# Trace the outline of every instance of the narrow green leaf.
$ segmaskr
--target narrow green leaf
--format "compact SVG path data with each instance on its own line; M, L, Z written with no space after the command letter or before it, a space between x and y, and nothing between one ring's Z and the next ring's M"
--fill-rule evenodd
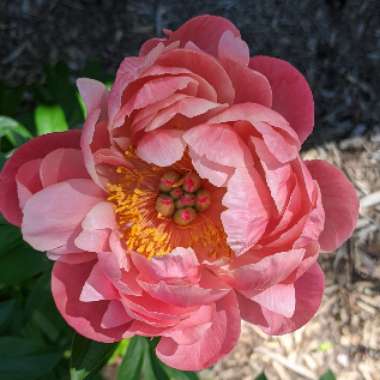
M145 337L136 336L131 338L129 342L127 351L118 370L117 380L126 380L124 379L133 380L139 380L141 375L142 367L144 360L145 352L149 351L149 345Z
M6 137L13 146L18 146L25 142L32 137L32 136L28 129L26 128L16 120L6 116L0 116L0 138Z
M66 121L65 115L62 108L57 105L50 106L44 105L39 105L35 111L35 122L38 135L41 135L53 132L59 132L68 130L68 125Z
M90 375L101 369L108 360L116 348L118 344L103 344L85 338L77 334L75 334L73 341L70 368L70 372L71 380L81 380L85 379Z
M331 370L327 370L320 378L320 380L336 380L336 378L334 374Z

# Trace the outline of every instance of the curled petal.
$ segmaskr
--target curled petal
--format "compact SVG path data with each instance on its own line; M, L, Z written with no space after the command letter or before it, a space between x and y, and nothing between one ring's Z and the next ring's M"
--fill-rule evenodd
M319 240L322 250L329 251L333 251L343 244L352 234L356 226L358 216L359 204L358 198L355 190L353 186L342 172L332 165L324 161L318 160L306 161L306 165L312 176L318 183L321 193L323 206L325 213L325 225Z

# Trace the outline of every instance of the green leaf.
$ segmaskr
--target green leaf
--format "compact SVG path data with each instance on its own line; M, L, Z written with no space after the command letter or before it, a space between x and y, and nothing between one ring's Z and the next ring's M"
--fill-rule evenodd
M0 331L5 328L7 326L11 316L14 309L15 303L16 301L13 299L6 301L0 303Z
M336 378L334 374L331 370L327 370L320 378L320 380L336 380Z
M149 353L149 345L145 337L136 336L131 338L129 342L127 351L118 370L117 380L126 380L124 379L133 380L140 380L141 372L144 361L145 352L148 351Z
M261 374L254 379L256 380L268 380L265 374L263 373Z
M41 346L30 340L24 338L11 336L9 337L0 337L0 380L25 380L23 379L34 380L50 372L59 361L61 357L61 352L55 352L50 348Z
M43 253L35 251L25 243L21 241L14 246L6 253L3 252L0 257L0 283L7 285L16 285L38 274L50 269L51 265L46 257Z
M57 105L50 106L44 105L39 105L35 111L35 122L38 135L41 135L53 132L60 132L68 130L68 125L66 121L65 115L62 108Z
M156 355L155 350L158 340L156 339L150 340L144 337L134 336L129 342L127 351L119 368L117 380L140 380L141 377L145 380L199 380L198 376L192 372L183 372L167 366L158 359Z
M89 375L93 374L101 368L108 360L116 348L118 344L104 344L92 341L76 334L73 339L70 369L71 380L81 380L86 379Z
M11 250L22 242L22 239L21 234L19 228L9 224L6 222L2 220L0 220L0 257L5 254L9 253Z
M26 128L16 120L6 116L0 116L0 139L5 136L13 146L18 146L22 144L32 137L32 136L28 129Z
M167 366L162 363L161 364L161 365L166 373L169 377L170 380L199 380L199 378L197 374L193 372L184 371L180 371L176 369Z
M2 153L0 151L0 171L4 165L4 164L6 160L6 156Z

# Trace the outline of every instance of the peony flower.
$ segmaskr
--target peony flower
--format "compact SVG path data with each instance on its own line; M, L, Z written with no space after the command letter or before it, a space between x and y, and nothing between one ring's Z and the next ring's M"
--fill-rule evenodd
M170 366L185 370L200 370L213 364L234 347L239 337L241 319L245 319L272 335L288 333L302 326L316 313L322 298L324 283L323 274L317 262L319 251L333 251L351 236L357 219L358 201L354 188L338 169L323 161L303 161L300 156L301 145L312 131L314 120L313 100L309 86L301 74L287 62L266 56L249 57L249 50L235 26L225 19L212 16L201 16L190 20L175 31L166 31L166 38L148 40L142 47L138 57L127 57L121 64L110 92L99 82L89 79L78 79L78 86L87 106L88 116L82 131L55 133L35 138L17 150L5 165L1 173L0 210L9 222L21 226L24 239L36 249L46 252L55 263L52 275L52 291L58 309L67 322L80 334L99 342L112 342L136 335L161 337L156 351L159 358Z

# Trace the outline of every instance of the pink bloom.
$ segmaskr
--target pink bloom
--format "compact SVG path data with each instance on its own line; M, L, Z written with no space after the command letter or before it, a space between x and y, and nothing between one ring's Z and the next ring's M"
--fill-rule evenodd
M52 290L58 309L69 324L82 335L101 342L111 342L135 335L161 337L156 354L168 365L185 370L199 370L213 364L233 348L239 337L241 318L256 324L269 334L282 334L293 331L311 319L320 305L324 283L323 275L317 261L320 250L333 251L350 237L357 222L358 202L354 188L339 170L324 161L303 162L299 154L301 145L313 129L314 109L311 91L303 76L286 61L263 56L250 58L248 48L234 25L221 17L201 16L189 21L165 38L149 40L143 45L139 57L127 57L122 63L110 92L100 83L90 79L80 79L77 83L89 111L83 130L41 136L24 145L8 160L1 173L0 211L12 223L21 226L24 239L56 261L52 278Z

